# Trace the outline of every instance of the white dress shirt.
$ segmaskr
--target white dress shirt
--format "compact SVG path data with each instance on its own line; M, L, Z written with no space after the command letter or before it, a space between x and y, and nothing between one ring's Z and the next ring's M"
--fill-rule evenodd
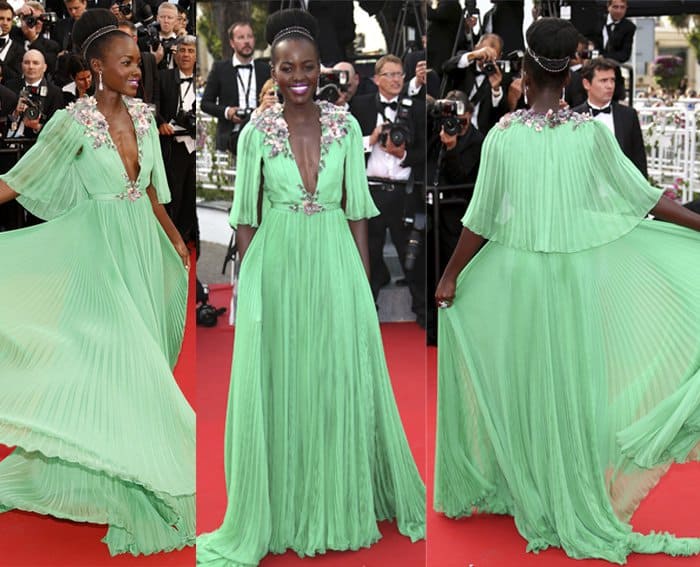
M371 151L367 164L367 176L400 181L406 180L410 177L411 171L411 167L402 167L401 164L406 156L406 151L401 159L383 150L379 142L369 147L369 136L367 136L365 145L366 151ZM388 120L394 122L397 112L386 106L384 114ZM380 102L399 102L398 96L391 99L387 99L380 94ZM383 116L377 112L377 117L376 126L381 126L385 121Z
M187 112L194 108L195 96L195 88L193 82L180 82L180 101L182 101L180 109ZM195 148L195 141L190 135L175 135L175 141L184 143L187 149L188 153L192 153ZM178 75L180 80L187 78L193 78L192 74L188 77L181 72Z
M473 86L471 92L467 94L470 100L477 92L487 78L486 75L477 75ZM503 97L503 89L500 85L498 91L494 93L493 89L491 89L491 95L492 105L495 109L499 105ZM458 62L458 68L466 68L470 66L476 66L476 60L469 61L468 57L469 53L467 52L461 56ZM475 104L472 116L472 124L478 129L478 120L480 103Z
M610 130L614 136L615 132L613 113L612 107L610 113L599 113L593 118L605 124ZM592 108L597 109L601 109L606 108L613 103L609 103L601 107L594 105L588 100L588 105Z

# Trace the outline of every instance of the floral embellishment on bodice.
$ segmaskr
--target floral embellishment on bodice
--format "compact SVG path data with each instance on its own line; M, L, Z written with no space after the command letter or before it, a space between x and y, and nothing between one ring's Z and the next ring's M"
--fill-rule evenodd
M287 123L283 115L283 105L278 103L261 112L254 112L251 119L253 126L264 134L263 144L270 148L269 157L274 157L280 154L293 160L294 158L289 141L289 132ZM328 102L323 101L316 103L320 110L321 137L320 144L321 148L321 158L319 166L319 174L324 166L324 159L327 154L332 143L338 141L348 133L347 111Z
M311 193L306 190L301 183L298 187L301 192L302 198L302 202L299 204L288 205L292 211L305 213L307 215L312 215L324 211L325 207L317 202L318 201L318 197L317 193Z
M504 129L515 123L520 123L539 132L547 128L552 128L566 124L571 124L574 128L593 119L590 114L575 112L569 109L562 110L555 112L550 109L547 113L536 112L531 109L523 109L507 114L501 118L497 125L498 129Z
M77 122L83 126L87 134L93 141L93 147L97 149L104 145L114 151L121 166L125 191L116 195L117 199L135 201L144 195L139 186L143 161L143 145L142 140L146 135L151 127L152 113L148 105L138 100L128 97L122 99L133 122L136 136L138 155L139 172L135 180L130 179L124 166L115 144L109 132L109 125L105 117L97 107L97 100L93 97L83 97L67 106L66 110Z
M67 112L79 123L84 127L87 133L93 140L93 147L97 150L102 144L117 150L108 131L109 125L103 114L99 111L95 97L90 96L81 98L66 107ZM123 97L123 101L134 124L137 140L141 140L149 130L152 113L149 106L142 102L128 97Z

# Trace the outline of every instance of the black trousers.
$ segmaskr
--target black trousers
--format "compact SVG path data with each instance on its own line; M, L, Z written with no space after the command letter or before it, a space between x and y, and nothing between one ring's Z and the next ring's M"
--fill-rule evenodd
M196 152L189 153L184 143L176 141L172 138L161 137L161 144L168 182L171 194L171 202L165 206L168 213L185 242L193 241L197 238L196 195L195 179L196 171Z
M383 250L387 228L398 254L399 260L404 271L412 300L412 310L416 313L419 324L424 326L425 312L425 241L421 243L413 269L407 273L404 267L406 252L406 247L410 229L404 225L404 215L408 212L413 216L413 209L407 211L407 207L412 204L414 196L406 195L405 191L400 187L392 191L374 189L370 186L371 196L380 212L379 216L369 219L368 224L368 242L370 262L370 283L373 295L376 302L380 289L390 281L390 273L384 261Z

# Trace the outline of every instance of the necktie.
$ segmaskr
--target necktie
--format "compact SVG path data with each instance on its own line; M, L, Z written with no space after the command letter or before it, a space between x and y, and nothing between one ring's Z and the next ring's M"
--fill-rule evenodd
M593 117L594 117L601 113L611 114L611 105L607 105L606 107L600 109L594 108L589 105L589 110L590 110Z
M398 105L397 101L389 102L380 101L380 103L384 108L385 110L388 106L391 110L397 111Z

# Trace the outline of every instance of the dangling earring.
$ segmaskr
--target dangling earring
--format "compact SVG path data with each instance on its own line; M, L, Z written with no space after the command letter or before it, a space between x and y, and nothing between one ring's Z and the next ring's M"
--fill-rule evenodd
M98 78L98 90L101 91L103 90L102 71L99 71Z
M564 86L562 89L562 94L561 99L564 100L566 99L566 89Z
M528 88L526 85L523 90L523 94L524 102L526 106L529 106L528 93Z

